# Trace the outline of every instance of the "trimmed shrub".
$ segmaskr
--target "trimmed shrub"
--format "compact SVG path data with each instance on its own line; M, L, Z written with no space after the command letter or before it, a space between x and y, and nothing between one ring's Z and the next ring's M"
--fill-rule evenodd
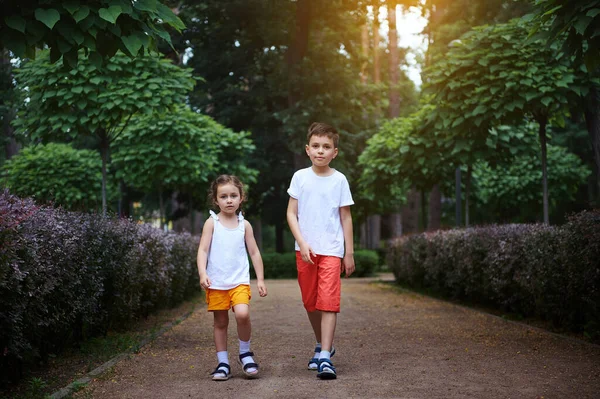
M507 225L434 232L399 238L392 242L388 250L387 263L392 270L398 282L412 287L429 289L448 298L466 300L529 316L550 320L557 326L583 332L596 340L600 335L600 210L583 212L569 218L569 223L559 227L540 225Z
M49 354L55 353L86 338L105 333L110 329L121 328L159 308L175 305L199 289L196 262L198 239L190 236L163 232L148 225L138 225L128 220L116 220L88 214L74 213L47 207L38 207L30 200L23 200L4 191L0 195L0 349L4 353L0 358L0 384L18 380L22 367L39 360L46 361Z

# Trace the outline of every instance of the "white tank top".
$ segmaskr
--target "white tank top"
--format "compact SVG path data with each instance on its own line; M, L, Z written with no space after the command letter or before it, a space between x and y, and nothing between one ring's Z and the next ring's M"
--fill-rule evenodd
M244 218L240 211L238 215L238 226L233 229L229 229L221 224L218 217L213 211L209 211L211 216L214 220L214 227L213 234L208 256L207 269L207 273L211 283L210 289L223 290L228 290L236 287L242 284L250 284L249 266L249 262L245 244L245 231Z

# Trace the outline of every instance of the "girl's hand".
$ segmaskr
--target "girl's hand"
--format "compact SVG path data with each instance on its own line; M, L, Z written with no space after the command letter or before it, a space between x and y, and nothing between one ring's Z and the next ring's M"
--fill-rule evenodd
M304 245L300 245L300 253L303 261L314 265L314 263L311 258L311 256L315 256L316 258L316 255L312 249L308 244L302 244Z
M205 290L210 287L211 283L210 280L207 275L204 275L200 276L200 286Z
M259 293L260 296L263 297L267 296L267 289L265 284L264 281L257 281L257 286Z

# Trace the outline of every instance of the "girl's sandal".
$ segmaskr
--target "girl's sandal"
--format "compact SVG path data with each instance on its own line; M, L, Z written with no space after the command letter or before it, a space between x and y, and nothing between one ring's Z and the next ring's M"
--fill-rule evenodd
M257 363L252 362L244 365L242 359L248 357L253 357L255 353L251 352L247 352L239 355L239 361L240 365L242 365L243 372L246 376L246 378L250 379L257 378L258 376L258 371L259 367ZM250 368L254 368L257 370L249 373L248 369Z
M231 376L231 369L229 364L225 363L219 363L215 370L211 373L213 382L214 381L224 381L228 380ZM224 370L222 369L226 369L226 371Z

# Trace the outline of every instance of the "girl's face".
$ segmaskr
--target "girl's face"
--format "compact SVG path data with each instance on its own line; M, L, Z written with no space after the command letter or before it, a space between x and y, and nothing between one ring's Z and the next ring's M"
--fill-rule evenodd
M230 183L225 184L217 186L217 196L216 200L221 212L228 214L235 214L239 207L241 203L242 199L239 189L234 185Z

